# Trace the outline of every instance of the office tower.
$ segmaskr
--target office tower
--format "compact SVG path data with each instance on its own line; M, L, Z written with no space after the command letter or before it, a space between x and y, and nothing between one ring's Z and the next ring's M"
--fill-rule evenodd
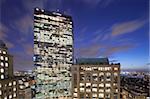
M18 88L17 81L18 80L14 79L13 74L13 59L12 59L13 57L8 53L8 49L3 41L0 40L0 99L17 99L18 93Z
M81 58L76 60L76 64L73 66L72 70L72 74L73 78L72 82L74 90L73 91L73 99L120 99L120 64L109 64L109 62L107 58Z
M73 63L73 27L72 18L69 16L56 12L51 12L36 8L35 7L34 14L34 64L36 68L35 70L36 90L36 99L70 99L71 95L71 85L72 87L71 80L71 69L70 69Z

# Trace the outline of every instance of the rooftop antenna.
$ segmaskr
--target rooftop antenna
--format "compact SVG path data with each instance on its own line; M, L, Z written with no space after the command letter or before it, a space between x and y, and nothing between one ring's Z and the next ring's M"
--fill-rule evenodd
M59 12L61 10L58 9L55 11Z

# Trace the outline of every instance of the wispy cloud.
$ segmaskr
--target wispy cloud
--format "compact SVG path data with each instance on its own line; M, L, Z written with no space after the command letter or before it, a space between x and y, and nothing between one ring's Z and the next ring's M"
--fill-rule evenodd
M17 53L13 53L14 59L13 57L14 61L14 69L17 70L28 70L33 68L33 64L32 57L26 55L25 56L23 52L15 52Z
M3 39L7 37L6 33L8 32L8 28L4 25L1 23L0 24L0 39Z
M24 44L23 47L25 51L25 53L29 56L33 56L33 45L31 44Z
M33 28L33 17L27 14L25 15L19 19L15 21L15 26L16 24L15 28L19 28L17 29L22 33L26 34L30 33L30 32Z
M136 47L138 45L134 44L121 44L119 45L118 45L114 46L116 45L110 46L106 46L105 50L103 52L104 56L107 56L108 57L114 54L128 50Z
M121 35L128 33L131 33L139 29L143 26L144 26L144 24L148 21L144 20L140 20L139 19L135 20L124 22L117 24L116 24L112 26L112 36L116 36Z
M103 46L99 45L90 45L92 46L81 47L76 49L75 53L76 57L98 57L100 48Z
M4 41L8 48L10 48L14 47L14 44L8 40L7 39L9 30L4 24L0 23L0 39Z

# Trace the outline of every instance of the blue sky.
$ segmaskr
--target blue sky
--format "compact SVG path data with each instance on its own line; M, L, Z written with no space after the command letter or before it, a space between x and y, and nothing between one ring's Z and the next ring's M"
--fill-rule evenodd
M0 5L1 10L0 11L0 39L4 40L9 48L10 53L14 56L14 66L15 70L31 70L33 67L32 56L33 58L33 9L36 7L42 8L50 11L54 11L58 10L61 12L72 16L74 24L74 43L75 57L109 57L110 62L120 62L122 69L135 69L133 70L142 69L147 69L149 62L148 63L149 55L149 16L149 0L1 0Z

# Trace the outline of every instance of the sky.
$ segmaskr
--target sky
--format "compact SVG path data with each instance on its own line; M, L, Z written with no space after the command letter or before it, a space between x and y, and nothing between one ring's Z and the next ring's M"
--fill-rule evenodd
M149 0L0 0L0 39L4 41L8 47L11 55L13 55L14 63L14 70L32 70L34 67L32 59L33 55L33 10L36 7L50 11L58 11L58 10L62 13L72 16L74 25L74 55L76 58L85 57L95 58L102 57L109 57L110 62L121 63L122 70L144 70L148 69L149 61L149 4Z

